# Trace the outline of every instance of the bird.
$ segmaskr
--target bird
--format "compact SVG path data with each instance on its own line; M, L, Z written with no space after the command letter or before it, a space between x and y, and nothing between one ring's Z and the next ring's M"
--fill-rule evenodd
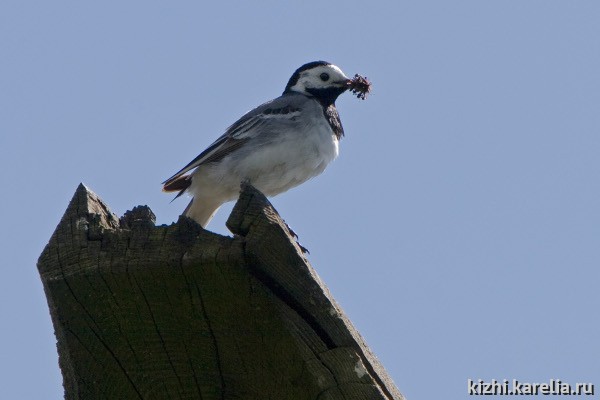
M322 173L325 169L339 154L339 142L345 133L335 103L337 97L348 90L363 98L370 88L370 83L357 74L354 79L348 78L340 68L326 61L314 61L305 64L295 70L286 85L282 95L249 111L226 129L225 133L180 170L162 183L164 192L179 192L173 200L186 193L191 195L192 199L184 211L184 215L194 220L204 228L223 204L238 198L241 183L249 183L268 197L275 196L301 184Z

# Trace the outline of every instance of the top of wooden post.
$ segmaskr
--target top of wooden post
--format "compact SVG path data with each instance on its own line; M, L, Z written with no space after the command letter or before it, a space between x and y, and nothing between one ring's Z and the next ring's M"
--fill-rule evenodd
M118 398L161 399L165 398L240 399L403 399L387 373L354 328L308 261L286 225L263 194L246 184L227 222L233 238L210 233L185 216L170 226L155 226L154 214L147 206L139 206L128 212L119 220L99 197L83 185L79 185L66 211L39 260L38 267L45 289L58 342L59 359L67 399Z

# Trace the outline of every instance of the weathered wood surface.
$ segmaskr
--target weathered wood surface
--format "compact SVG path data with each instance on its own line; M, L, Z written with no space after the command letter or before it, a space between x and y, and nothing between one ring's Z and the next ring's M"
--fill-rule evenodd
M63 375L66 399L390 399L404 399L385 371L341 310L304 256L285 224L264 196L249 185L245 187L227 223L235 237L231 238L208 232L184 216L170 226L155 226L153 213L146 207L137 207L119 220L93 192L80 185L38 263L56 333L60 367Z

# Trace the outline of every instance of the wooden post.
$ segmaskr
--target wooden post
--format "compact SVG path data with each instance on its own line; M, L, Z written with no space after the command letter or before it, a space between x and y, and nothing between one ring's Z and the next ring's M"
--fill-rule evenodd
M227 224L235 237L221 236L205 230L185 216L172 225L155 226L153 212L147 206L138 206L119 220L96 194L80 185L38 262L58 343L59 364L63 375L66 399L324 399L404 399L386 372L353 327L307 260L285 224L265 197L251 186L245 186Z

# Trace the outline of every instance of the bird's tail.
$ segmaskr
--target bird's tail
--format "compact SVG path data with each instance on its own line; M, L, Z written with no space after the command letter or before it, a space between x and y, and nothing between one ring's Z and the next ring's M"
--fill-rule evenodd
M198 223L204 228L205 228L218 210L223 202L215 199L207 198L194 197L190 202L184 211L183 215L193 219Z

